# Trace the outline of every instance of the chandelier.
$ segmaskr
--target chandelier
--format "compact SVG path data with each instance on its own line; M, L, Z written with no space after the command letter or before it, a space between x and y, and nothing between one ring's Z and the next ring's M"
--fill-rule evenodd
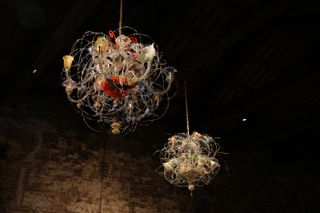
M160 151L160 159L162 163L163 175L168 182L179 187L187 187L192 195L193 190L197 187L209 184L218 172L220 167L218 160L215 158L219 150L219 145L213 138L206 134L201 134L195 131L190 136L189 131L189 120L187 100L186 84L185 86L185 99L186 113L187 133L178 133L169 138L167 144Z
M113 134L122 134L130 131L134 131L138 123L148 123L160 118L164 115L168 107L171 96L168 93L172 85L175 69L166 65L161 59L157 46L148 36L140 33L129 27L122 27L122 0L120 1L120 16L119 29L114 31L110 30L108 33L87 31L80 39L76 40L72 47L70 54L63 57L64 65L63 73L64 77L63 85L69 101L74 105L76 110L81 114L84 121L91 129L100 131L105 130Z

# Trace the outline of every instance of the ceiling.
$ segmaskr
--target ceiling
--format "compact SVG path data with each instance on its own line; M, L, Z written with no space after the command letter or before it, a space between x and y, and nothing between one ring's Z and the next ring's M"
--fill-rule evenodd
M124 0L124 24L132 27L143 33L150 35L157 43L167 63L179 70L176 77L179 88L167 114L157 125L162 125L164 131L172 133L184 131L184 117L183 80L187 78L192 129L223 137L238 137L246 135L271 139L276 142L289 137L316 131L320 125L320 74L319 69L320 25L319 19L320 4L316 1L282 0L257 1L251 0L230 0L174 1L164 0L160 1L142 0L132 1ZM70 51L73 42L86 31L105 31L117 28L119 13L119 0L107 1L98 0L84 1L68 0L42 1L13 0L0 3L2 13L0 43L1 99L14 103L21 104L25 101L44 99L65 104L66 100L61 83L62 56Z

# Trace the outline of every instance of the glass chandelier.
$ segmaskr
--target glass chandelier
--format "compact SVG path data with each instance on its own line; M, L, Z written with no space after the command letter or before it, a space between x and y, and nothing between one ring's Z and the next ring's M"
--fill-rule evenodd
M218 172L220 167L220 165L216 157L219 150L219 145L213 138L206 134L201 134L195 131L190 136L189 131L189 121L186 86L185 84L185 99L186 115L187 133L178 133L169 138L167 144L160 151L160 160L162 163L162 172L166 180L173 185L180 187L187 187L192 195L193 190L197 187L209 184Z
M168 107L170 98L169 91L171 87L176 70L162 62L157 49L157 45L146 35L139 33L131 27L122 27L122 0L120 2L120 14L119 29L112 31L111 30L106 34L102 32L87 32L73 44L70 54L63 57L64 65L63 73L64 77L63 85L66 93L69 100L81 114L86 124L93 130L106 130L110 133L115 134L121 134L135 130L138 123L148 123L160 118L164 115ZM162 111L158 109L161 101L162 103Z

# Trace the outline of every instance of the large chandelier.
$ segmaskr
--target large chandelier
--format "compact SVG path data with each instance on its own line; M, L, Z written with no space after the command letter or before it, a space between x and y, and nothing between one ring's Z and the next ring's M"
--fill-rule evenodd
M219 150L219 146L213 138L206 134L201 134L195 131L190 136L189 131L189 124L186 87L185 85L185 97L186 113L187 133L178 133L169 138L167 144L160 151L160 159L162 163L163 174L166 180L172 184L179 187L187 187L190 191L192 196L193 190L197 187L209 184L218 172L220 167L219 163L216 156Z
M107 33L99 32L87 32L73 44L70 54L63 57L64 63L64 78L63 85L69 100L81 114L86 124L93 130L106 130L113 134L119 134L126 133L135 129L138 123L147 123L160 118L164 115L168 107L170 97L169 93L173 80L175 69L166 65L161 59L155 43L146 35L139 33L131 27L121 27L122 13L122 0L121 0L119 29ZM161 101L162 103L161 110L158 109Z

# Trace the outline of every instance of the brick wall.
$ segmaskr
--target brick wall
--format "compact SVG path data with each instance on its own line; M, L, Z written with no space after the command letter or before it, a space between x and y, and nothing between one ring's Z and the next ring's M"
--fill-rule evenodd
M315 161L316 157L309 155L308 150L303 150L291 142L289 152L284 145L282 149L271 141L262 145L258 138L251 143L248 138L242 138L222 144L223 149L231 154L224 157L228 164L222 162L223 166L218 176L210 186L196 189L194 197L190 197L186 189L173 187L154 171L160 165L158 158L153 156L153 152L161 147L166 138L166 130L160 129L157 122L148 127L140 128L136 133L126 137L111 137L93 132L85 126L78 115L68 106L57 105L58 101L35 101L29 104L25 103L17 105L10 103L0 104L0 213L95 213L124 212L150 213L154 212L235 213L268 213L272 212L291 213L298 213L302 212L315 213L320 212L318 201L320 199L319 164ZM227 147L227 143L235 145ZM278 142L284 144L285 140Z
M46 111L50 111L50 107L55 108L57 116L60 109L53 106L44 106L40 104L37 110L26 107L7 106L2 108L2 115L0 119L0 135L2 144L6 144L7 147L2 149L1 170L1 212L71 213L124 212L189 212L191 207L189 194L185 191L171 187L162 177L157 174L152 153L134 150L134 145L139 143L139 141L126 142L122 137L109 137L103 134L95 134L85 127L72 124L69 118L61 115L56 117ZM74 116L77 123L77 117L75 113L70 117ZM131 146L130 150L126 145Z

